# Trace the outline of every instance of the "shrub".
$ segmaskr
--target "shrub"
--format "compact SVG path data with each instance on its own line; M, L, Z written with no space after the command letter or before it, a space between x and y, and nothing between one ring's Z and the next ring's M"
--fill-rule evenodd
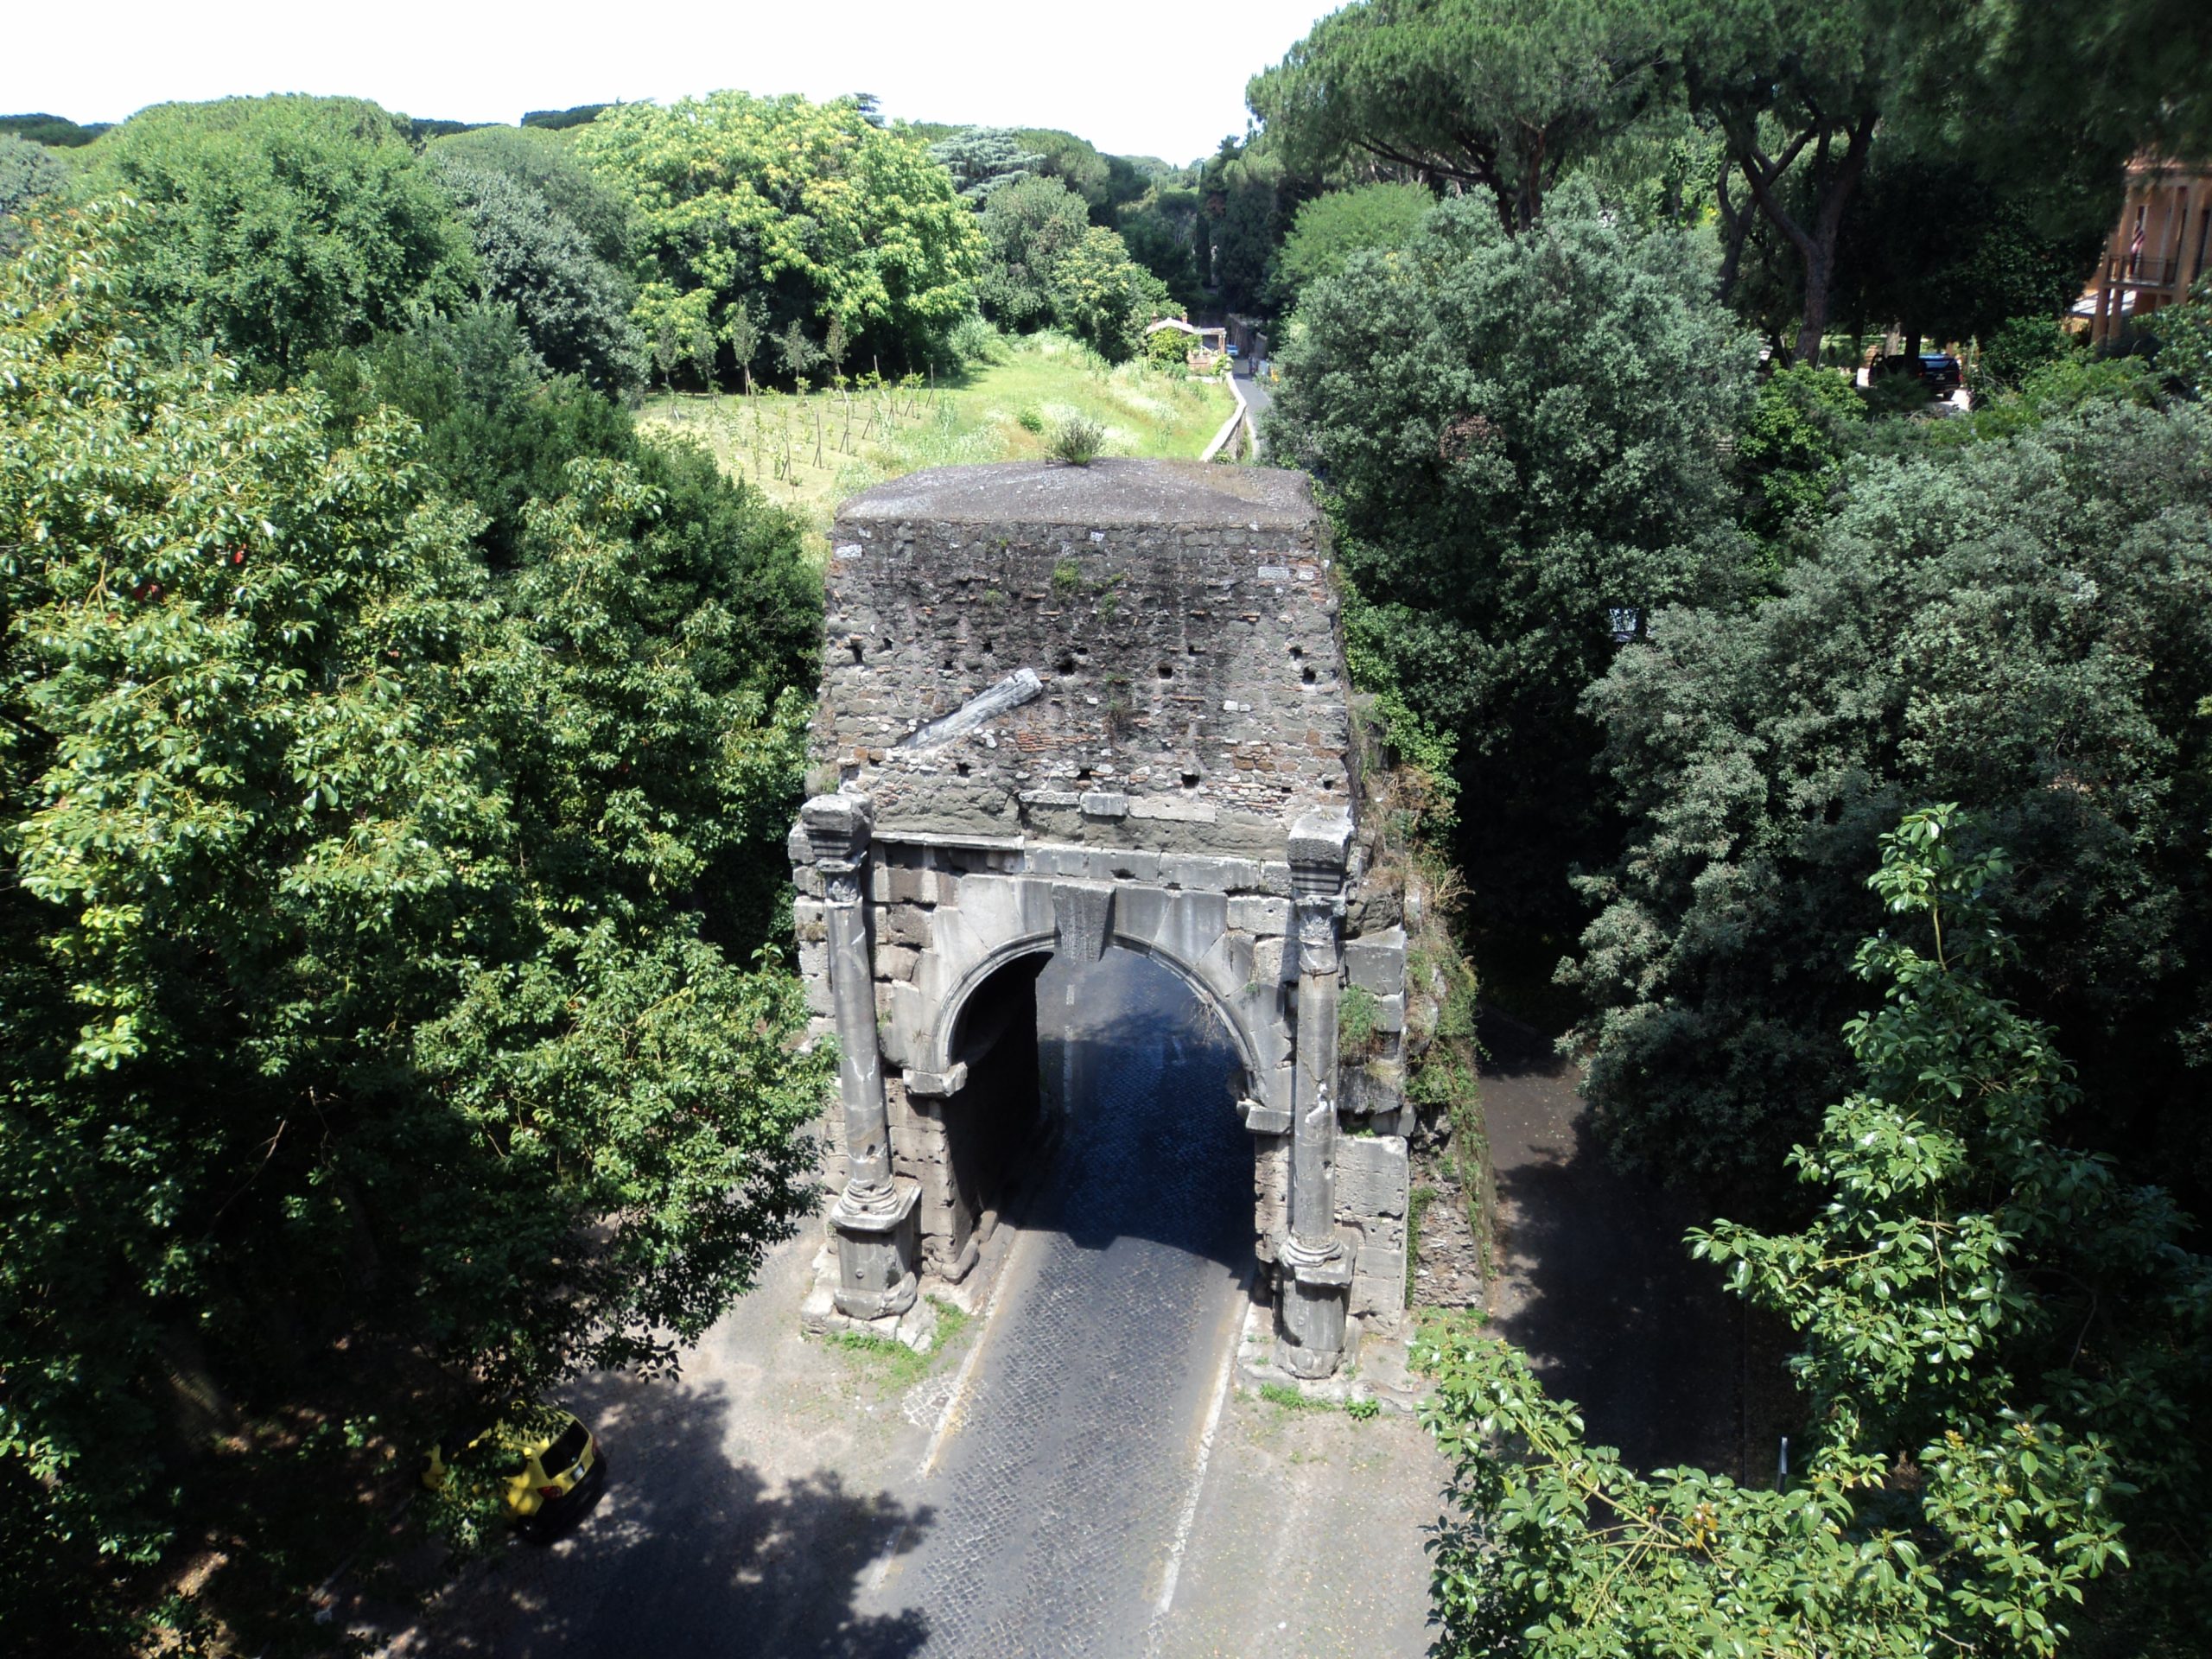
M1163 328L1146 337L1145 357L1155 366L1166 368L1180 367L1185 365L1192 338L1176 328Z
M1037 405L1024 405L1017 413L1015 418L1018 424L1024 429L1033 434L1042 434L1045 429L1045 417Z
M1053 432L1050 443L1050 451L1054 458L1071 465L1087 466L1103 453L1105 434L1102 423L1081 416L1071 416L1059 423Z
M2063 359L2075 350L2070 338L2056 321L2044 317L2013 318L2000 325L1983 345L1976 374L1977 390L2017 390L2031 372Z
M1005 361L1009 353L1003 336L991 322L978 314L970 314L954 327L948 336L947 346L962 365L988 365Z

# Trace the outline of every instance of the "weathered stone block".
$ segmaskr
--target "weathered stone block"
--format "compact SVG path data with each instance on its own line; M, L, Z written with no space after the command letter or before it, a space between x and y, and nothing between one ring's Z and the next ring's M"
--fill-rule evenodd
M1372 881L1361 883L1348 897L1345 925L1351 934L1370 936L1400 925L1403 918L1403 892L1398 886Z
M920 958L919 951L910 946L887 944L879 947L875 954L875 971L879 979L906 981L912 979Z
M1402 1252L1372 1251L1363 1248L1352 1281L1351 1313L1356 1317L1393 1317L1405 1310L1405 1259Z
M908 867L894 867L889 872L888 899L893 902L933 906L938 902L936 873L927 869Z
M882 911L878 928L878 938L880 943L906 946L919 950L926 950L931 942L931 916L928 911L912 906L893 905Z
M1398 1136L1345 1136L1338 1141L1336 1166L1337 1202L1346 1213L1355 1216L1402 1216L1406 1210L1409 1169L1406 1143Z
M1232 928L1262 936L1281 936L1288 933L1291 918L1291 906L1287 899L1240 894L1229 899L1228 924Z
M1343 947L1345 975L1350 983L1384 998L1403 995L1407 941L1402 928L1392 928L1378 933L1348 940Z
M826 943L828 935L825 904L801 898L795 900L793 906L794 931L797 941L802 944Z
M1080 809L1084 817L1110 821L1118 820L1129 817L1130 801L1128 796L1116 792L1098 791L1084 793L1080 798Z
M1293 1127L1292 1115L1287 1107L1270 1104L1253 1100L1242 1102L1246 1128L1255 1135L1281 1135L1289 1134Z
M1405 999L1401 994L1376 997L1376 1027L1378 1031L1388 1033L1402 1033L1405 1028Z
M1116 889L1105 884L1065 882L1053 884L1052 891L1056 933L1061 951L1077 963L1094 963L1100 959L1115 922Z

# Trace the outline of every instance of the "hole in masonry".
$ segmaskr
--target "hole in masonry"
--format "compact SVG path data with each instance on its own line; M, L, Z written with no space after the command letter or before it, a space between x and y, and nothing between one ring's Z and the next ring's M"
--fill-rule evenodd
M1057 672L1063 675L1072 675L1076 671L1076 662L1071 655L1063 654L1058 660L1055 665Z
M970 775L970 766L969 763L963 761L956 763L956 768L957 775L963 778Z
M856 637L848 640L848 645L853 662L859 664L864 663L864 649L862 642Z
M982 651L984 655L988 656L993 653L994 648L994 640L987 636L982 642Z
M1312 684L1316 683L1316 671L1309 665L1301 670L1301 680L1304 683Z
M1302 658L1304 653L1301 646L1293 644L1289 648L1289 654L1294 660Z
M1093 777L1093 769L1088 766L1077 769L1077 777L1078 781L1090 781Z
M1195 788L1200 781L1200 774L1194 771L1185 771L1180 773L1180 780L1183 786L1188 788Z
M1159 677L1163 680L1173 679L1174 673L1173 667L1163 661L1157 665L1157 673Z

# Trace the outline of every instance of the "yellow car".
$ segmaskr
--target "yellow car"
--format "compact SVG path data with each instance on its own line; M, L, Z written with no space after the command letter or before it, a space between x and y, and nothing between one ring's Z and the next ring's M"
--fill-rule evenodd
M431 1491L443 1493L458 1481L464 1491L472 1485L497 1494L508 1513L527 1533L549 1534L585 1510L606 1478L606 1462L593 1434L577 1417L557 1408L518 1405L486 1426L473 1424L442 1433L428 1454L421 1481Z

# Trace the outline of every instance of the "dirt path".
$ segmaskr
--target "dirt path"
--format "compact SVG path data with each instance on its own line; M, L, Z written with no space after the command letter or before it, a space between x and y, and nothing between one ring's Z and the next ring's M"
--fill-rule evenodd
M1616 1446L1632 1465L1648 1469L1688 1462L1737 1474L1743 1455L1739 1414L1743 1379L1742 1304L1723 1289L1719 1268L1691 1260L1682 1243L1685 1230L1706 1219L1688 1199L1614 1171L1589 1133L1574 1070L1541 1033L1491 1008L1483 1012L1480 1036L1489 1058L1483 1070L1483 1091L1504 1238L1490 1302L1494 1330L1529 1353L1551 1390L1580 1402L1592 1442Z

